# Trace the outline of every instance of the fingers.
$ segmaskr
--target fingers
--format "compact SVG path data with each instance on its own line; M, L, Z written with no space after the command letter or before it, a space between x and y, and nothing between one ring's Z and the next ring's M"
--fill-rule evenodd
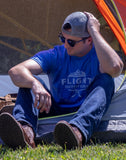
M88 18L92 18L96 19L96 17L92 14L88 12L84 12L87 16Z
M84 11L84 12L87 16L88 18L90 14L91 16L92 14L91 13Z
M39 102L39 94L35 94L35 95L34 107L38 107L37 106Z
M93 20L100 24L98 19L92 14L88 12L84 12L87 16L89 20Z
M40 100L39 107L41 114L44 110L46 113L49 113L51 105L51 97L47 96L47 97L42 96L42 99Z
M35 95L35 99L34 106L38 108L36 109L39 109L41 113L45 111L47 113L49 113L51 105L51 97L49 93L45 93L47 94L37 94Z
M51 105L51 96L48 92L40 82L36 80L36 82L35 80L32 87L32 91L35 97L34 103L34 107L38 108L40 111L41 112L46 111L44 112L49 113Z
M90 34L93 32L91 31L98 31L99 33L100 29L100 24L98 19L92 14L88 12L83 12L87 15L88 19L87 28Z

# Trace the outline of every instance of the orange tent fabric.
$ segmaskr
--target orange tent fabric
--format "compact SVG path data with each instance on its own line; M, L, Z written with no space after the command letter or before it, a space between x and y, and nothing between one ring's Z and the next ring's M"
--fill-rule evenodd
M126 48L125 33L115 17L114 16L111 10L108 6L106 2L106 0L93 0L96 4L96 5L103 16L107 22L114 33L122 48L126 56ZM115 4L120 16L121 16L123 23L125 29L126 27L126 14L125 10L126 6L126 0L113 0L113 3ZM109 0L108 3L112 1L112 0ZM117 14L118 16L118 13Z

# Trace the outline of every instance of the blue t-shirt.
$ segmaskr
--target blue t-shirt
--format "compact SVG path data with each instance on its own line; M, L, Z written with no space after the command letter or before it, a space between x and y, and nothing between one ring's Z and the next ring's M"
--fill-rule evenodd
M36 61L42 68L45 74L46 73L47 74L49 78L50 88L52 95L55 100L60 107L77 107L81 105L84 100L86 96L86 90L90 83L92 82L96 75L100 74L99 67L99 63L94 46L89 53L82 57L70 56L68 55L64 45L60 45L62 46L56 46L52 49L46 50L47 51L42 51L33 56L32 59Z

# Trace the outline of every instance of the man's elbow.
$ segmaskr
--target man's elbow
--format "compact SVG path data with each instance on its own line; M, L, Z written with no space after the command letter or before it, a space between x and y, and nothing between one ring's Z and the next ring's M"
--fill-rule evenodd
M11 79L16 86L17 84L16 85L16 80L17 80L19 76L18 77L19 71L14 67L12 68L8 71L8 73L11 78Z
M111 71L111 75L112 77L116 77L120 75L122 72L124 66L123 62L120 62L120 63L114 66L113 67Z
M8 71L8 73L11 78L15 75L15 71L14 67L12 68Z

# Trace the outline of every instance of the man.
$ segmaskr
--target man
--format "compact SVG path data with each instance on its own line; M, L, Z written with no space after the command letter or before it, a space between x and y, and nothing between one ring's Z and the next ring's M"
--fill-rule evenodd
M13 111L13 116L6 113L0 114L0 136L6 145L14 148L19 146L23 147L27 144L34 148L35 146L34 138L36 133L38 115L39 117L57 115L78 111L69 122L61 121L57 123L54 132L55 141L64 148L72 149L75 148L81 148L90 138L93 132L98 126L102 117L106 111L111 101L114 90L113 78L119 75L123 68L123 64L119 57L116 53L103 38L100 33L100 25L97 19L92 14L85 12L74 12L66 18L62 26L62 31L59 35L60 41L65 44L60 46L56 46L52 49L38 53L30 59L22 63L15 66L8 71L14 84L20 87L15 107ZM35 76L40 74L45 73L48 75L50 84L50 92L42 81Z

